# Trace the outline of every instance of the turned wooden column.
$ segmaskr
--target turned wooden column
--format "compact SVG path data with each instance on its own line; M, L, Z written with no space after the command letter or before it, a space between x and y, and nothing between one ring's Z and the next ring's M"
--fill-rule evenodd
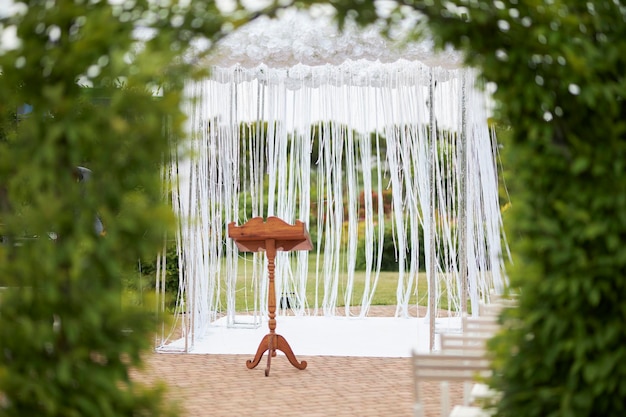
M268 277L269 281L268 292L268 314L269 318L268 325L271 334L275 334L276 322L275 315L276 307L275 280L275 258L276 252L274 239L268 239L266 242L266 255L268 262Z

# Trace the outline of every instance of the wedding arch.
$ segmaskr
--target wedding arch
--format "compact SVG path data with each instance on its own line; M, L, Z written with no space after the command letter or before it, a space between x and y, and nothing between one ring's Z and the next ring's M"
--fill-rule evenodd
M267 282L263 254L246 255L246 263L226 233L227 223L242 224L251 217L277 216L290 223L300 219L315 236L313 252L280 253L276 258L276 293L293 296L290 308L296 315L340 315L366 317L377 286L385 244L392 238L397 269L396 317L409 317L411 299L428 305L425 318L433 331L435 316L458 315L469 310L477 314L479 301L489 301L490 293L501 293L507 284L503 266L503 236L498 193L497 142L488 124L488 96L477 84L475 71L461 66L461 58L453 51L435 54L428 42L400 47L371 30L348 28L340 34L324 17L288 12L280 20L260 19L234 33L220 45L211 61L211 77L187 86L190 141L185 149L177 149L167 176L172 185L172 204L180 220L177 241L180 274L176 325L183 330L186 352L218 316L226 314L230 326L258 325L267 310ZM237 287L253 293L253 305L235 305ZM355 273L357 262L364 271L364 282L356 290ZM238 322L235 313L244 309L252 312L250 321ZM306 297L307 286L315 288L312 300ZM448 301L445 309L439 304L443 295ZM160 295L164 286L156 285Z

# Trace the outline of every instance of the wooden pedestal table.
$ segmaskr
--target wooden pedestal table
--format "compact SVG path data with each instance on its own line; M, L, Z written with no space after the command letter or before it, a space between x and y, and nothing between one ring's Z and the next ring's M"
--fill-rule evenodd
M267 366L265 370L265 376L269 375L272 356L276 356L276 350L282 351L292 365L298 369L305 369L307 365L306 361L298 362L290 346L284 337L275 333L276 323L276 299L274 279L276 251L312 250L312 244L309 235L303 222L298 221L292 226L279 218L271 216L265 221L260 217L253 218L240 227L233 222L228 225L228 234L235 242L240 251L251 252L265 251L267 255L269 280L268 297L269 332L262 340L253 359L246 362L246 366L251 369L257 366L265 352L268 351Z

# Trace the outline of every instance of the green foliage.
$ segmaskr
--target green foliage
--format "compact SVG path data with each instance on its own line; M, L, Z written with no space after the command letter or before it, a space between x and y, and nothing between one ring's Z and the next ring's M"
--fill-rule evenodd
M143 261L138 264L138 273L140 277L140 286L144 278L149 279L145 286L154 292L156 285L155 279L157 275L157 270L159 267L163 268L162 262L166 263L163 271L164 275L159 285L166 285L164 286L168 307L174 308L176 304L176 299L179 288L179 259L178 252L175 240L168 240L166 248L165 256L160 259L161 265L157 257L153 257L146 261Z
M385 224L384 236L382 254L380 261L381 267L381 271L399 271L398 257L392 221L389 217ZM365 270L366 266L364 230L360 226L355 270ZM422 227L419 226L420 245L419 252L419 265L420 271L425 271L424 238ZM375 267L378 261L377 242L375 242L373 265ZM418 242L407 241L408 246ZM406 231L408 237L411 231ZM379 231L375 231L376 237ZM411 249L407 247L407 253Z
M0 229L0 273L5 287L0 300L0 392L3 416L140 416L174 415L176 410L164 403L163 387L146 388L130 380L130 369L142 367L141 353L149 348L154 325L153 316L143 309L123 303L122 280L134 274L138 259L146 259L158 251L164 235L173 225L173 214L163 200L160 171L169 154L171 141L182 137L181 80L195 75L191 67L180 58L192 38L202 35L212 39L219 37L225 20L212 2L195 1L177 4L140 1L113 5L106 2L80 2L60 0L53 2L32 1L24 3L20 13L0 18L0 28L16 27L20 42L15 49L0 52ZM154 36L140 44L133 33L139 22L146 30L156 29ZM94 173L88 181L77 182L74 173L77 166L87 166ZM93 229L96 215L105 223L106 235L100 235ZM27 103L33 110L18 119L16 110Z

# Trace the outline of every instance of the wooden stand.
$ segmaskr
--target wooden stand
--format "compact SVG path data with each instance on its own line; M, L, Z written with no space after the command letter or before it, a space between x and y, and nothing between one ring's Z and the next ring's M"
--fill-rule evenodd
M311 250L312 246L310 238L303 222L297 220L295 225L290 225L277 217L269 217L265 223L261 217L256 217L241 226L237 226L232 221L228 226L229 237L233 239L240 251L249 252L257 252L265 249L268 262L269 285L268 292L269 332L261 341L253 360L247 360L246 365L250 370L257 366L265 352L268 351L267 366L265 370L265 376L269 375L272 356L276 356L276 350L282 351L292 365L298 369L306 369L307 361L298 362L291 348L284 337L275 333L276 323L276 300L274 279L276 251Z

